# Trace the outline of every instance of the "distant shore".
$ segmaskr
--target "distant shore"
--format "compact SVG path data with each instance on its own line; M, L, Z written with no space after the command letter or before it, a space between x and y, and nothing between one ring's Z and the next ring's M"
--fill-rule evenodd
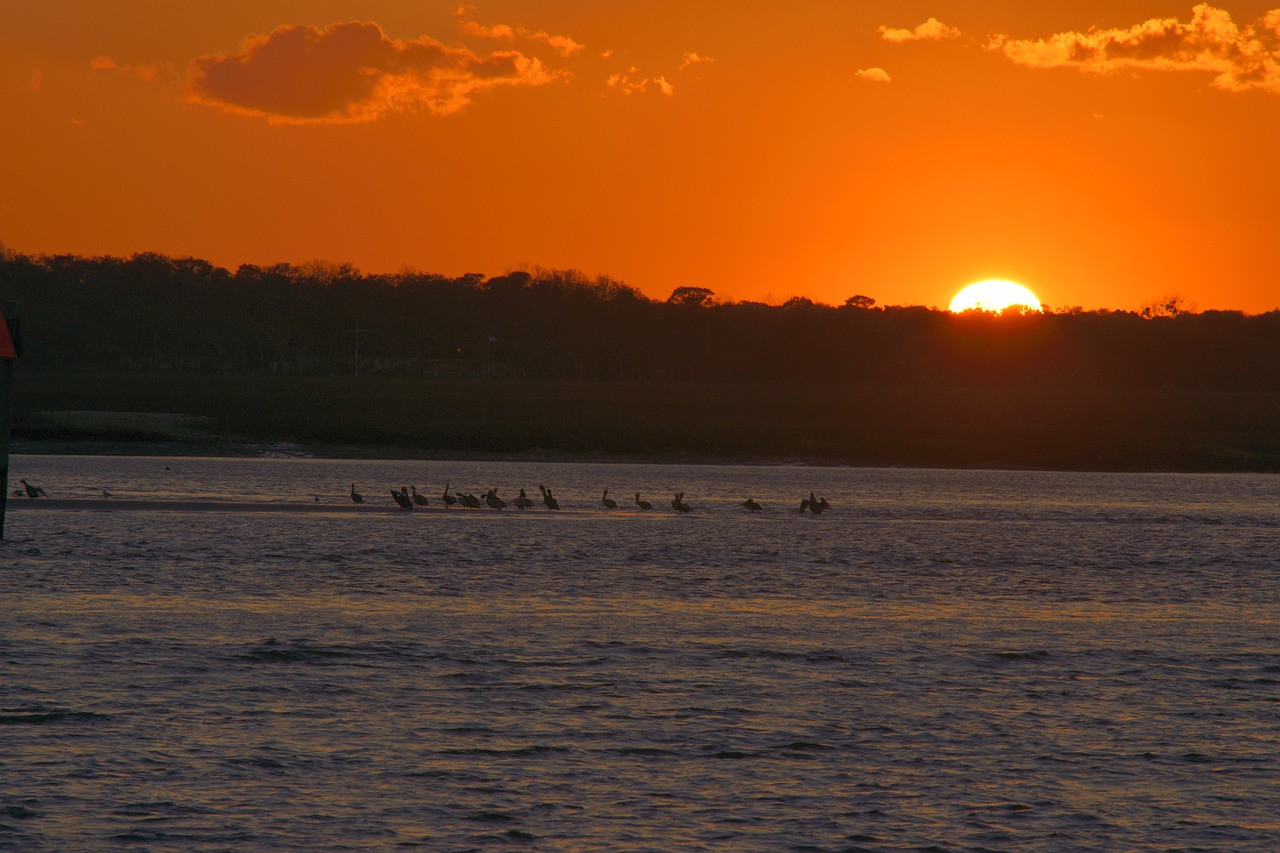
M28 374L15 383L12 453L45 454L631 462L1139 472L1280 472L1280 391L1264 393L1214 389L1128 388L1043 382L1032 386L864 385L602 382L338 377L325 379L264 376Z

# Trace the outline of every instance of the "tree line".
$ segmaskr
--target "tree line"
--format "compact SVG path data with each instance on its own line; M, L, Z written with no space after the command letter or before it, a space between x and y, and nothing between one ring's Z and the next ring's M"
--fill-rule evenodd
M1166 297L1137 312L1065 310L1009 315L949 312L920 306L879 306L861 293L834 307L798 297L779 305L723 301L703 287L678 287L667 300L651 300L635 288L605 276L589 277L577 271L538 268L490 277L476 273L453 277L427 273L365 274L349 265L327 263L242 265L233 272L203 260L142 253L130 257L34 256L0 253L0 299L20 302L24 370L68 372L425 376L557 380L835 384L878 386L1115 387L1275 391L1280 385L1280 310L1250 316L1238 311L1190 311L1179 297Z

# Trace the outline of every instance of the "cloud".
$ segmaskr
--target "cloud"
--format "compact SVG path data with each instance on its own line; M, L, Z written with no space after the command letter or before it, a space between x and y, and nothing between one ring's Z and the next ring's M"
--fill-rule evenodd
M1227 91L1238 92L1256 90L1280 95L1280 9L1269 11L1253 25L1238 27L1227 12L1202 3L1193 7L1191 20L1185 24L1174 18L1155 18L1124 29L1092 29L1087 32L1064 32L1042 40L1017 40L1002 36L994 37L989 46L1016 63L1031 68L1073 67L1088 73L1104 74L1125 71L1194 71L1214 74L1213 86Z
M508 25L502 24L488 26L472 21L463 20L459 22L459 28L463 35L489 39L515 41L515 30Z
M647 89L651 79L637 76L639 69L635 66L631 66L626 72L612 74L606 80L606 86L616 89L627 95L642 93Z
M678 70L682 71L693 65L705 63L715 63L715 58L703 56L695 52L687 52L682 55L682 60Z
M878 67L874 67L866 69L858 70L854 75L861 79L873 82L882 83L891 83L891 78L887 71Z
M457 8L454 14L459 20L458 24L460 32L465 36L508 41L515 41L517 38L545 43L567 59L586 48L569 36L551 34L541 30L531 30L521 26L514 27L504 24L484 25L466 18L475 7L463 5Z
M474 93L503 86L539 86L558 76L536 59L511 50L480 55L462 47L450 47L427 37L410 40L391 39L373 22L345 22L331 25L322 30L309 26L281 26L268 34L247 36L237 52L197 58L188 67L187 100L233 113L266 118L270 123L287 124L369 122L398 111L426 111L436 115L451 115L467 105Z
M153 64L143 64L119 63L111 57L103 55L98 55L91 60L89 66L92 71L101 73L116 72L135 77L149 83L154 83L159 81L162 75L161 67ZM171 74L173 68L166 68L166 73Z
M879 27L879 31L883 40L893 43L900 43L914 41L937 41L958 38L962 35L960 30L944 24L935 18L931 17L926 21L913 29L897 29L884 26Z

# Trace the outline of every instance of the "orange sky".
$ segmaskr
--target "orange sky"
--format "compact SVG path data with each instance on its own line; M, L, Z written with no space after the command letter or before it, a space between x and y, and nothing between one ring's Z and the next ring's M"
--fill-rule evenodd
M743 2L739 0L597 0L437 2L430 0L200 0L5 0L0 29L0 164L0 240L10 250L39 253L194 255L227 267L318 259L352 263L365 272L499 273L539 265L613 276L659 299L682 285L707 286L723 299L779 302L796 295L834 304L861 293L884 305L946 306L964 284L989 277L1021 281L1050 306L1129 309L1174 292L1199 308L1268 312L1280 302L1280 0L1207 4L1129 0L1031 3L997 0Z

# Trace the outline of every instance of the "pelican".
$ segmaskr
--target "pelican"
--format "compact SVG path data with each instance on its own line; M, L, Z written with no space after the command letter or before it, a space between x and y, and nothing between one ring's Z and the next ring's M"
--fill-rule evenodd
M819 498L815 497L815 494L811 491L808 500L808 508L811 513L815 515L820 514L830 508L830 505L825 497Z
M751 498L749 498L740 504L745 508L753 512L761 512L763 509L762 505Z
M800 507L798 511L801 515L809 509L811 504L809 499L806 498L801 500Z
M27 497L31 498L35 498L47 495L44 489L36 485L31 484L26 479L21 479L19 482L23 485Z
M485 502L492 508L500 510L507 506L507 503L498 497L495 488L491 488L485 495Z
M402 509L409 510L413 510L413 503L409 496L407 487L403 487L399 492L393 489L389 490L394 500Z
M652 509L652 505L650 501L640 499L640 493L635 493L635 501L640 510L648 510Z
M351 486L350 496L352 501L357 504L363 504L363 497L356 491L354 482Z
M479 509L481 506L479 499L472 494L468 493L458 493L458 497L460 501L465 508Z
M609 498L607 489L605 489L602 496L602 502L608 509L617 509L617 504L616 500Z
M457 503L457 499L452 495L450 493L450 484L447 484L441 498L447 507L452 507Z
M416 489L416 485L411 487L413 503L419 506L428 506L428 500L425 496L418 493Z
M522 487L519 491L519 496L514 500L514 504L517 508L522 509L530 507L533 505L533 501L527 497L525 490Z
M686 513L691 511L691 506L683 500L684 496L684 492L676 492L671 503L671 504L676 511Z
M550 490L546 489L544 485L539 484L539 488L542 494L542 499L545 506L550 509L559 511L560 507L557 500L555 499Z

